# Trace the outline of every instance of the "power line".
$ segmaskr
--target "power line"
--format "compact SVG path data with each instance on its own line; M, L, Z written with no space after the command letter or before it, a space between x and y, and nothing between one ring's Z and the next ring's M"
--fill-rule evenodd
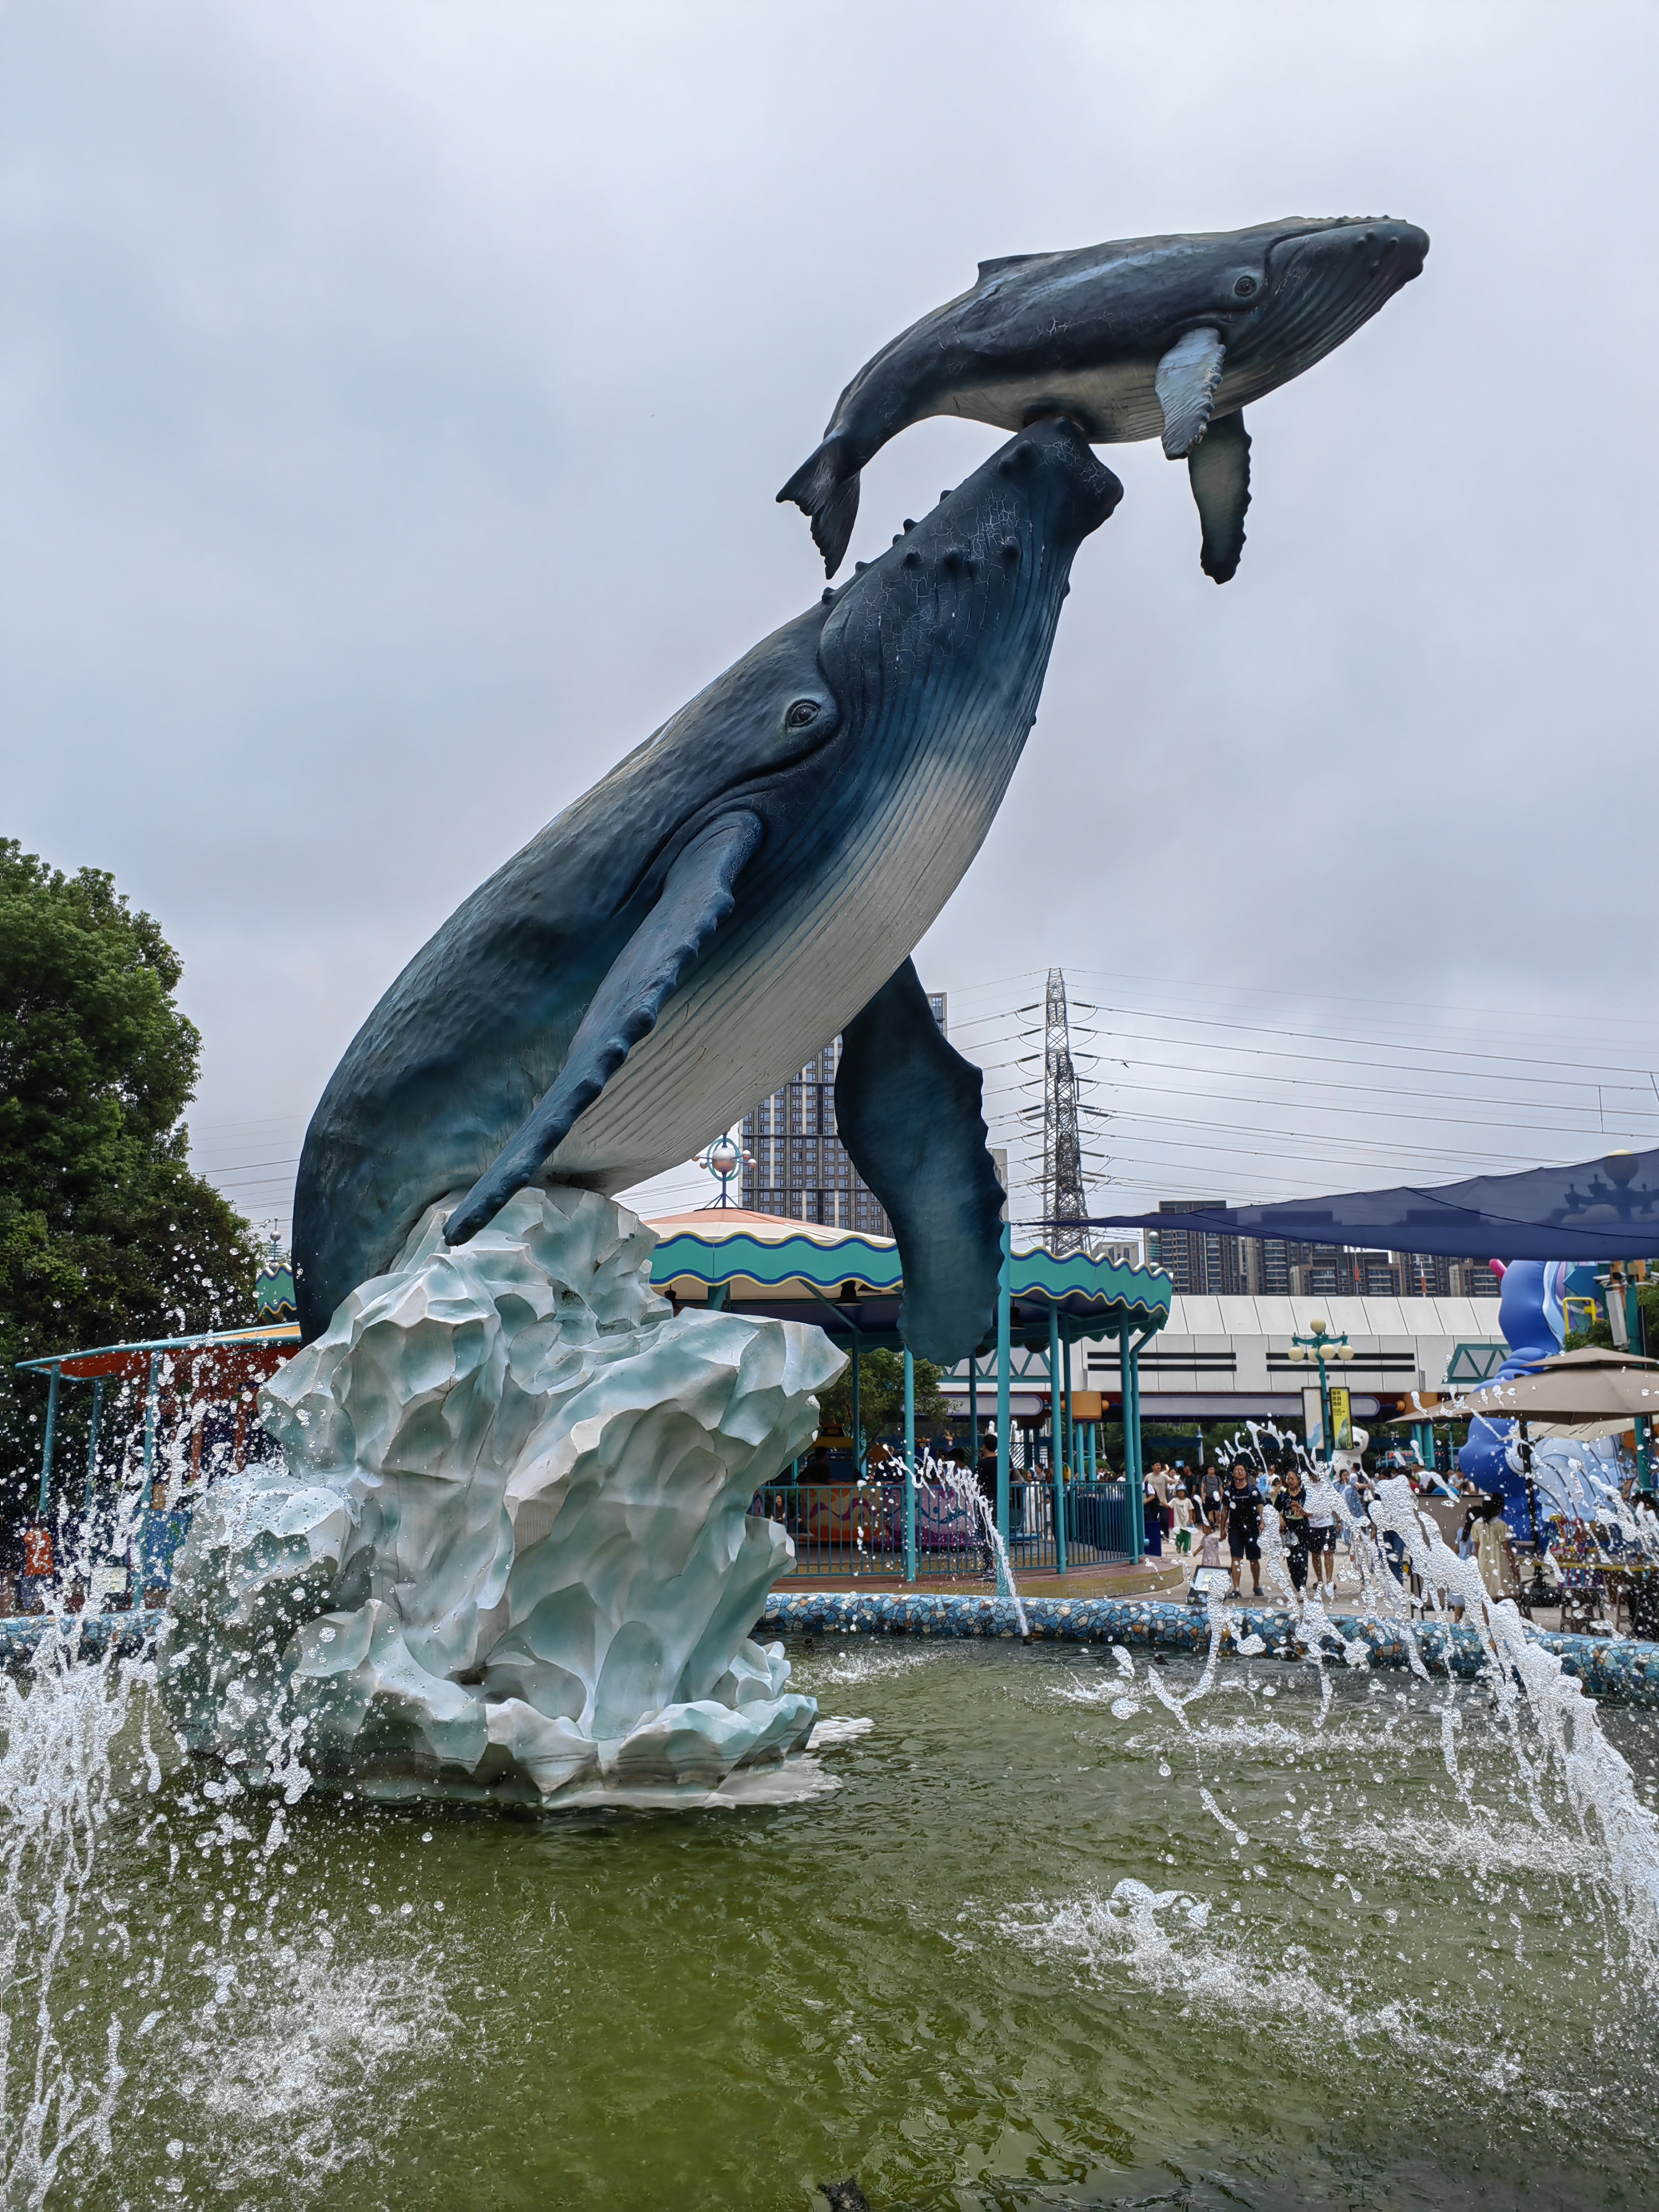
M1299 987L1251 986L1202 979L1171 979L1087 969L1073 971L1109 981L1152 985L1160 988L1218 991L1236 994L1310 1000L1316 1003L1395 1007L1413 1012L1471 1014L1480 1018L1509 1017L1533 1027L1540 1019L1537 1009L1462 1006L1443 1001L1399 1001L1306 990ZM1628 1030L1628 1016L1621 1012L1605 1015L1581 1013L1563 1009L1553 1012L1546 1018L1612 1024Z
M1380 1052L1456 1053L1464 1057L1492 1060L1506 1065L1582 1068L1583 1063L1534 1055L1504 1054L1463 1046L1419 1045L1406 1041L1338 1036L1329 1042L1360 1045ZM1258 1036L1284 1036L1317 1042L1326 1033L1231 1021L1220 1017L1181 1015L1168 1010L1109 1006L1100 1011L1115 1017L1176 1021L1186 1026L1232 1030ZM1631 1067L1611 1062L1598 1063L1605 1071L1639 1075L1647 1081L1653 1073L1648 1066Z
M1525 1133L1577 1137L1598 1133L1570 1127L1527 1121L1505 1122L1484 1119L1474 1126ZM1113 1086L1117 1091L1181 1098L1212 1098L1217 1095L1202 1090L1182 1090L1171 1085L1119 1081ZM1386 1118L1397 1122L1467 1128L1471 1126L1469 1115L1447 1117L1395 1110ZM1367 1110L1364 1107L1317 1101L1316 1111L1328 1115L1365 1116ZM1280 1098L1260 1098L1240 1094L1236 1103L1282 1109L1291 1102Z
M1116 1033L1115 1042L1127 1046L1147 1042L1264 1059L1281 1060L1313 1066L1338 1066L1367 1070L1388 1064L1334 1054L1300 1053L1273 1047L1254 1047L1217 1042L1212 1043L1164 1036L1127 1031ZM1492 1072L1443 1067L1401 1072L1433 1073L1473 1084L1524 1084L1556 1088L1593 1090L1596 1088L1593 1072L1574 1078L1501 1074ZM1318 1081L1328 1088L1367 1089L1377 1095L1456 1098L1466 1094L1346 1084L1334 1079L1292 1077L1277 1078L1258 1069L1257 1079L1280 1081ZM1111 1052L1101 1056L1141 1066L1157 1066L1187 1072L1199 1072L1204 1063L1154 1060L1121 1052ZM986 1060L980 1063L988 1073L1019 1064L1018 1058L998 1061ZM1022 1041L1018 1035L985 1041L989 1045ZM1644 1085L1604 1085L1601 1088L1641 1091ZM1653 1109L1630 1109L1652 1113L1659 1110L1659 1103ZM1646 1088L1653 1089L1653 1078L1649 1075ZM1586 1065L1594 1071L1595 1062Z

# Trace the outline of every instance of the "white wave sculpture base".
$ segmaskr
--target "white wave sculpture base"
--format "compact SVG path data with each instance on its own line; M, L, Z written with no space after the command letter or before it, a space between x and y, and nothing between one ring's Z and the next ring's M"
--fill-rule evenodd
M684 1802L743 1787L805 1746L817 1715L813 1699L788 1692L781 1645L762 1650L748 1635L793 1547L780 1527L747 1514L754 1491L806 1446L817 1425L814 1396L845 1363L817 1328L720 1313L674 1313L648 1281L653 1233L599 1194L557 1187L524 1190L468 1245L451 1250L440 1233L453 1198L426 1213L392 1273L363 1285L260 1395L263 1421L282 1443L287 1466L249 1469L204 1498L182 1554L164 1675L171 1714L188 1747L254 1781L279 1780L293 1763L377 1796L434 1795L546 1803Z

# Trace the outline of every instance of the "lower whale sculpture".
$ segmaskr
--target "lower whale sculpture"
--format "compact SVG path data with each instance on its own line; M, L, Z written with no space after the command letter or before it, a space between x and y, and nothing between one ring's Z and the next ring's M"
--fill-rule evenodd
M362 1285L261 1395L264 1423L282 1441L287 1466L250 1468L204 1498L180 1560L164 1677L171 1718L188 1748L257 1784L306 1774L380 1797L428 1794L542 1804L692 1802L748 1784L806 1743L817 1705L787 1689L788 1662L749 1640L766 1592L791 1553L782 1529L747 1512L755 1491L812 1437L819 1391L845 1364L820 1330L701 1310L679 1316L649 1285L652 1233L607 1197L566 1188L523 1189L464 1248L449 1248L441 1231L452 1200L428 1207L392 1270Z
M460 1191L445 1233L463 1244L522 1186L544 1179L615 1194L681 1163L841 1032L860 1059L856 1018L881 995L882 1057L861 1067L854 1165L896 1223L906 1286L900 1329L913 1352L945 1364L975 1350L993 1326L1004 1197L987 1151L978 1073L942 1039L908 959L981 848L1031 730L1075 552L1116 506L1121 488L1072 423L1049 420L1022 432L854 578L746 653L474 890L386 991L335 1070L306 1133L297 1178L293 1232L301 1324L309 1341L356 1285L384 1270L434 1200ZM914 1187L904 1118L918 1083L929 1086L930 1193Z

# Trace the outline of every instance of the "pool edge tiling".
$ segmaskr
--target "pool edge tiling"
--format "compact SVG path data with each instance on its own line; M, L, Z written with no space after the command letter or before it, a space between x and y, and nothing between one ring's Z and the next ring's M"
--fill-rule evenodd
M1019 1639L1020 1629L1013 1601L1006 1597L918 1593L774 1590L755 1632L757 1638L830 1633ZM1189 1604L1145 1598L1120 1599L1033 1597L1022 1601L1032 1641L1121 1643L1129 1648L1207 1649L1212 1628L1206 1610ZM1340 1662L1409 1668L1413 1650L1428 1669L1465 1678L1477 1677L1489 1663L1479 1637L1472 1627L1444 1623L1339 1615L1328 1619L1321 1639L1326 1656ZM1659 1644L1633 1639L1557 1634L1529 1630L1530 1639L1560 1659L1564 1669L1593 1695L1659 1706ZM1227 1606L1223 1613L1223 1650L1245 1656L1304 1656L1309 1650L1307 1624L1281 1609Z

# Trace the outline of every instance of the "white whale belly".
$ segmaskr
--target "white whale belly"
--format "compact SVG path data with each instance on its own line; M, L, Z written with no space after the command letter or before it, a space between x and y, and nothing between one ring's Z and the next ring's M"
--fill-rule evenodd
M1057 372L1016 379L992 380L957 388L931 411L983 422L1012 432L1022 428L1034 414L1054 409L1077 418L1093 443L1132 442L1162 436L1163 416L1155 390L1155 363L1124 361L1074 372Z
M983 841L1024 739L1020 732L1003 767L995 759L927 763L922 775L899 781L886 805L860 822L854 842L803 873L799 896L747 916L741 900L700 964L555 1153L550 1169L611 1192L678 1164L797 1072L864 1006L907 957L946 902Z

